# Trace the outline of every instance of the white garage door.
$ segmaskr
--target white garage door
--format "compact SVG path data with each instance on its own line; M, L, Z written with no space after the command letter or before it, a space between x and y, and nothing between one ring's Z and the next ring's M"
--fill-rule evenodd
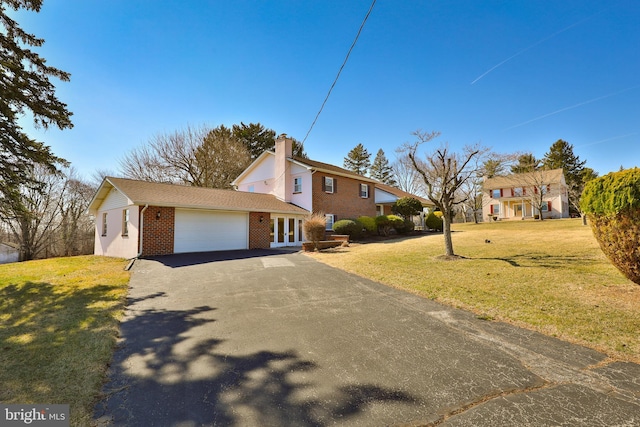
M248 213L236 213L190 210L182 210L176 209L175 215L174 253L178 253L244 249L248 249Z

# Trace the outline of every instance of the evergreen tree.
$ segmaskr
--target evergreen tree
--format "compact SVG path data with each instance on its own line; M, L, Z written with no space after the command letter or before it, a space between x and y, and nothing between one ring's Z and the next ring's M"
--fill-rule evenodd
M371 177L391 186L396 186L397 183L394 177L394 172L387 159L383 150L379 149L373 162L370 169L370 175Z
M71 128L71 112L67 110L67 106L56 98L54 85L49 80L52 76L62 81L69 81L70 74L53 67L46 65L46 60L29 48L43 46L44 40L27 33L12 19L5 13L8 6L14 10L22 9L39 12L43 0L0 0L0 23L2 27L0 34L0 67L2 74L0 81L0 130L0 194L2 203L19 203L20 185L34 186L39 184L29 172L36 165L40 165L52 172L57 171L57 166L66 163L63 159L55 156L47 145L29 137L17 122L27 109L32 113L35 125L46 129L50 126L56 126L60 129Z
M243 143L249 152L252 160L254 160L265 151L273 148L275 144L275 138L276 132L271 129L267 129L259 123L251 123L246 126L242 121L239 125L232 125L233 136L239 141Z
M591 168L585 168L586 161L581 161L573 152L573 145L559 138L550 148L543 158L543 165L550 169L555 169L562 168L568 189L571 210L575 212L579 209L579 202L585 182L598 175Z
M347 157L344 158L344 167L349 170L361 175L365 175L370 167L370 155L361 143L360 143L349 152Z
M526 153L518 157L518 163L512 166L511 167L511 173L517 174L522 173L532 172L540 168L540 160L537 160L532 153Z

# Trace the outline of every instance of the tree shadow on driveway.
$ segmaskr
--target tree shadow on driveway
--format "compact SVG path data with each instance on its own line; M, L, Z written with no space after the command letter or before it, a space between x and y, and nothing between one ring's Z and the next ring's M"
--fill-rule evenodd
M94 418L98 426L200 425L215 426L238 425L321 426L347 420L363 411L368 404L379 402L416 403L419 399L400 390L389 389L370 384L339 386L331 390L318 390L315 384L307 379L308 374L320 367L317 363L301 358L295 351L277 352L264 350L244 353L233 345L233 340L212 336L215 308L203 306L187 310L166 310L148 309L135 311L135 305L121 325L121 340L115 353L109 374L109 381L104 388L103 400L96 405ZM154 293L150 298L163 296Z
M205 252L187 253L148 257L146 259L154 260L168 267L175 268L204 264L215 262L255 258L281 255L299 251L300 247L293 247L289 249L285 248L281 249L263 249L241 250L227 251Z

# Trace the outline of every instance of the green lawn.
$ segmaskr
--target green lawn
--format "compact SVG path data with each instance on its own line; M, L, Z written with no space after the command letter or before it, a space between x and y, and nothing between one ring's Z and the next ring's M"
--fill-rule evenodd
M599 248L589 227L582 226L580 219L563 220L521 221L475 224L453 224L454 253L465 258L451 262L438 257L445 252L442 234L403 238L378 243L354 244L350 247L310 255L335 267L457 307L473 311L481 318L505 321L600 350L617 359L640 362L640 287L626 279L608 261Z
M71 426L85 426L90 424L94 404L99 395L107 365L112 355L118 328L118 322L122 315L130 273L124 271L126 261L106 257L82 256L0 265L0 403L59 403L70 404Z

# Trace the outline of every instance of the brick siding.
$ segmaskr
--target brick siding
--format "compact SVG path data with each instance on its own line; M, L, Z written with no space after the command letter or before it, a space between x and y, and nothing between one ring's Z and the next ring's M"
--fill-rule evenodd
M175 216L175 209L172 207L160 207L150 206L144 211L143 236L142 243L143 245L142 256L151 256L172 254L174 250ZM144 208L140 205L140 212ZM157 217L160 212L160 218Z
M270 248L270 243L271 239L270 232L270 214L261 212L250 212L249 217L249 249L266 249ZM260 218L262 218L262 222L260 222Z
M373 184L346 177L332 175L327 173L317 172L312 177L312 208L313 212L321 212L325 214L333 214L337 216L337 220L356 218L360 216L365 216L376 217L376 206L374 200L374 194L375 190ZM324 177L332 177L337 184L335 193L325 193L322 186ZM360 197L360 183L369 184L369 198L364 198Z

